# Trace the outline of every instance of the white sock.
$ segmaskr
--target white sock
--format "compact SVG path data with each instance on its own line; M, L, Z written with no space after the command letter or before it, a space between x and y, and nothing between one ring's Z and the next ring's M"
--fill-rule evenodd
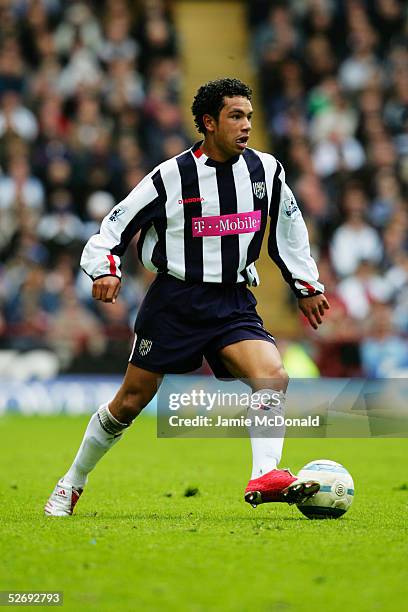
M71 484L76 488L83 488L87 481L87 477L89 473L109 449L120 440L122 431L129 425L121 423L114 418L108 408L108 404L104 404L92 415L84 435L82 442L72 465L66 474L63 478L67 483Z
M270 471L277 468L281 458L284 439L285 426L277 427L271 431L271 427L254 426L250 426L249 431L251 442L253 461L251 480L257 478ZM284 409L285 395L282 391L275 391L271 389L263 389L252 394L251 398L252 406L257 406L261 397L262 408L252 410L250 406L248 413L252 416L273 416L278 414L285 415ZM272 433L275 437L270 437Z

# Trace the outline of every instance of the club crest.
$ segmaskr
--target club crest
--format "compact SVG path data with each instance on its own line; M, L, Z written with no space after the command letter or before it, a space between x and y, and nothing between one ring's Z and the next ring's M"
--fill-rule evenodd
M152 346L152 340L145 339L141 339L138 351L141 356L145 356L151 350Z
M259 181L261 182L254 182L252 183L254 196L255 195L258 199L260 199L264 198L266 191L266 185L264 181Z

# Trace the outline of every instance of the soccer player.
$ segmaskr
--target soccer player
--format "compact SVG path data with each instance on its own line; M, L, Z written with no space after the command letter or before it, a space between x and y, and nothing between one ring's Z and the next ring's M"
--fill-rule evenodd
M251 89L237 79L224 78L199 87L192 106L196 126L204 138L190 149L162 163L144 178L104 219L99 233L90 238L83 251L81 267L93 280L92 296L97 300L115 303L121 287L121 258L133 236L140 230L138 253L144 266L157 274L138 313L133 346L123 383L113 399L100 407L90 420L73 464L57 484L45 507L46 515L70 516L87 482L88 474L108 450L121 439L123 433L153 397L164 374L188 372L200 367L204 355L216 377L246 379L258 397L261 391L267 410L269 397L274 398L273 405L283 413L288 378L273 338L265 329L255 308L256 300L247 286L256 286L259 282L256 266L269 217L268 251L297 297L300 309L316 330L329 306L318 278L317 267L310 254L307 230L280 163L272 155L248 148L252 120ZM314 481L301 482L287 470L278 469L284 437L257 436L250 428L253 463L252 475L245 492L245 500L254 506L260 503L278 501L297 503L315 494L320 486Z

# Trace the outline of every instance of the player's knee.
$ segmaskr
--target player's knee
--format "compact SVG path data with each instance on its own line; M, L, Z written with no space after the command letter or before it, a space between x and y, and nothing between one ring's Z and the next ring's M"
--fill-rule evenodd
M289 376L284 367L282 365L278 370L277 374L277 378L280 388L282 391L286 391L287 388L289 383Z
M262 378L262 386L265 387L285 392L288 386L289 381L289 377L283 365L276 367L270 367Z

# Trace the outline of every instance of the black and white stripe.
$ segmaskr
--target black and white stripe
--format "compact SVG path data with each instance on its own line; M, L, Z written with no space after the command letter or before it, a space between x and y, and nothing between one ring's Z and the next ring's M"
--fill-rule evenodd
M168 273L180 279L193 282L235 283L245 281L253 286L259 283L254 263L259 256L268 220L270 224L268 250L271 257L280 268L284 277L299 297L324 291L319 281L316 266L310 254L307 232L302 216L286 183L282 166L273 156L250 149L224 163L216 162L201 152L198 142L193 148L161 164L151 173L103 220L100 232L89 240L82 255L81 266L93 279L112 273L120 277L120 259L133 236L140 230L138 245L139 257L145 267L153 271ZM194 235L193 224L198 217L221 227L219 217L226 215L249 214L259 211L261 221L258 231Z
M176 158L180 179L180 189L181 197L177 201L182 200L195 199L199 200L193 205L189 205L177 204L183 208L184 216L184 263L185 267L184 280L189 281L194 281L198 278L202 280L203 274L203 248L201 240L194 240L192 234L192 221L193 217L202 217L202 208L200 200L200 187L196 163L194 158L189 151Z

